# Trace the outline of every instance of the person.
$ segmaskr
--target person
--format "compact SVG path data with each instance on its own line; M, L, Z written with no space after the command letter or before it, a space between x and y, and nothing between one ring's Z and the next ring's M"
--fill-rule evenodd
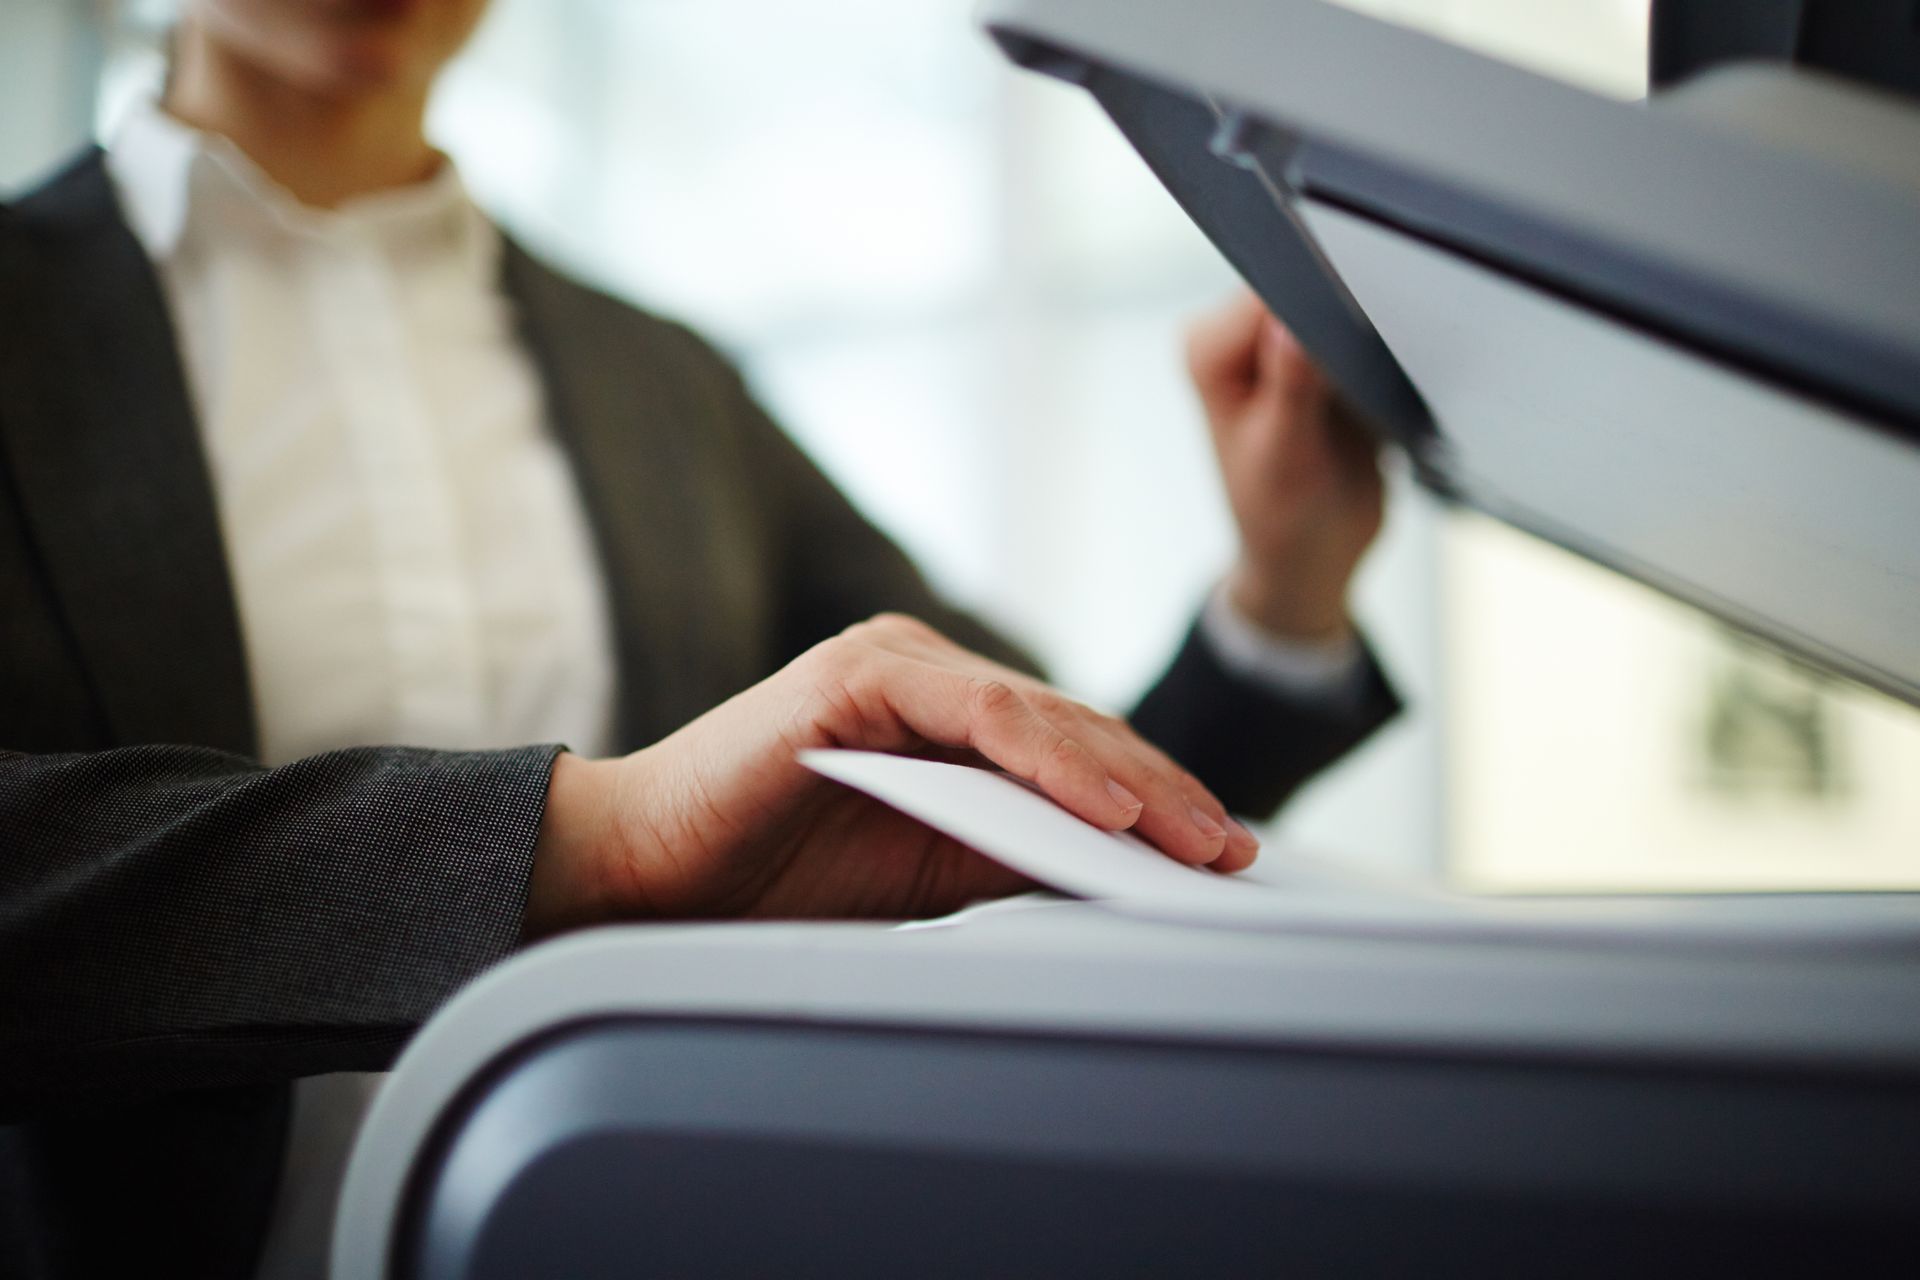
M1347 618L1347 585L1382 516L1373 450L1284 331L1249 297L1196 326L1188 351L1241 534L1241 554L1161 678L1126 721L1094 712L1047 688L1020 651L941 599L757 406L733 367L697 334L556 274L478 214L422 130L431 83L477 23L485 1L185 0L163 100L136 109L114 139L0 212L0 867L0 1120L0 1269L11 1275L87 1274L137 1261L138 1274L250 1275L284 1191L292 1080L380 1068L457 986L526 942L606 920L922 915L1021 887L1011 873L794 763L808 745L935 753L1005 767L1097 826L1135 829L1175 859L1230 872L1248 864L1257 844L1230 813L1263 815L1395 712L1396 698Z

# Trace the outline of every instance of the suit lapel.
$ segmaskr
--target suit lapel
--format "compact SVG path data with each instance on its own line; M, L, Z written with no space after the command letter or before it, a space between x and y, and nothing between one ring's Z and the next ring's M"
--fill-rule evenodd
M685 438L670 426L688 413L658 361L636 347L629 318L613 303L545 268L508 239L502 265L504 287L517 309L522 333L542 373L550 417L572 463L594 530L614 614L620 673L620 737L629 749L651 742L707 708L711 694L701 688L703 603L699 597L707 548L695 481L701 472Z
M156 272L120 215L100 154L96 151L17 207L19 258L0 285L12 331L4 341L4 442L40 554L117 743L183 742L252 754L255 739L246 664L211 483Z

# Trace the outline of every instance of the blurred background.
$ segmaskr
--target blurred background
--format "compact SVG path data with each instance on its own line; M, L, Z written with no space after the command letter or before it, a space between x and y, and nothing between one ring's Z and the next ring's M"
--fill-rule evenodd
M1230 553L1231 529L1180 357L1183 326L1233 289L1235 280L1088 99L1007 66L972 24L969 0L500 0L434 107L434 132L484 206L531 247L611 291L694 322L734 352L777 417L944 588L1031 644L1067 688L1121 710L1163 664ZM1631 583L1485 521L1439 509L1396 474L1388 529L1362 574L1357 611L1411 705L1408 714L1292 806L1277 833L1283 844L1490 890L1840 888L1920 885L1920 713L1794 665ZM0 25L0 190L28 183L157 85L168 0L3 0ZM1624 100L1644 94L1647 0L1347 0L1351 5Z

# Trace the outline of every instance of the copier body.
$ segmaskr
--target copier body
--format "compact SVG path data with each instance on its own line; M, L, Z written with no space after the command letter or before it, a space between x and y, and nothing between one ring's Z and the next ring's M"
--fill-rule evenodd
M336 1276L457 1277L704 1275L1586 1274L1772 1272L1783 1264L1870 1273L1912 1256L1920 1187L1920 1014L1914 904L1887 900L1865 944L1814 932L1780 944L1396 936L1329 928L1278 935L1131 920L1095 904L1069 903L911 933L858 924L616 928L546 945L484 977L423 1030L384 1090L357 1149L336 1240Z

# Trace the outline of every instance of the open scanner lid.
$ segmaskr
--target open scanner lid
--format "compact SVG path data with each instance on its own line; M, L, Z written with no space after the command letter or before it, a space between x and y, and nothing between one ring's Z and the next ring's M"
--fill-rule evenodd
M1920 105L1783 67L1718 71L1649 103L1618 102L1318 0L984 0L983 20L1010 58L1088 89L1203 231L1299 338L1364 418L1407 451L1425 485L1642 580L1831 669L1920 705Z

